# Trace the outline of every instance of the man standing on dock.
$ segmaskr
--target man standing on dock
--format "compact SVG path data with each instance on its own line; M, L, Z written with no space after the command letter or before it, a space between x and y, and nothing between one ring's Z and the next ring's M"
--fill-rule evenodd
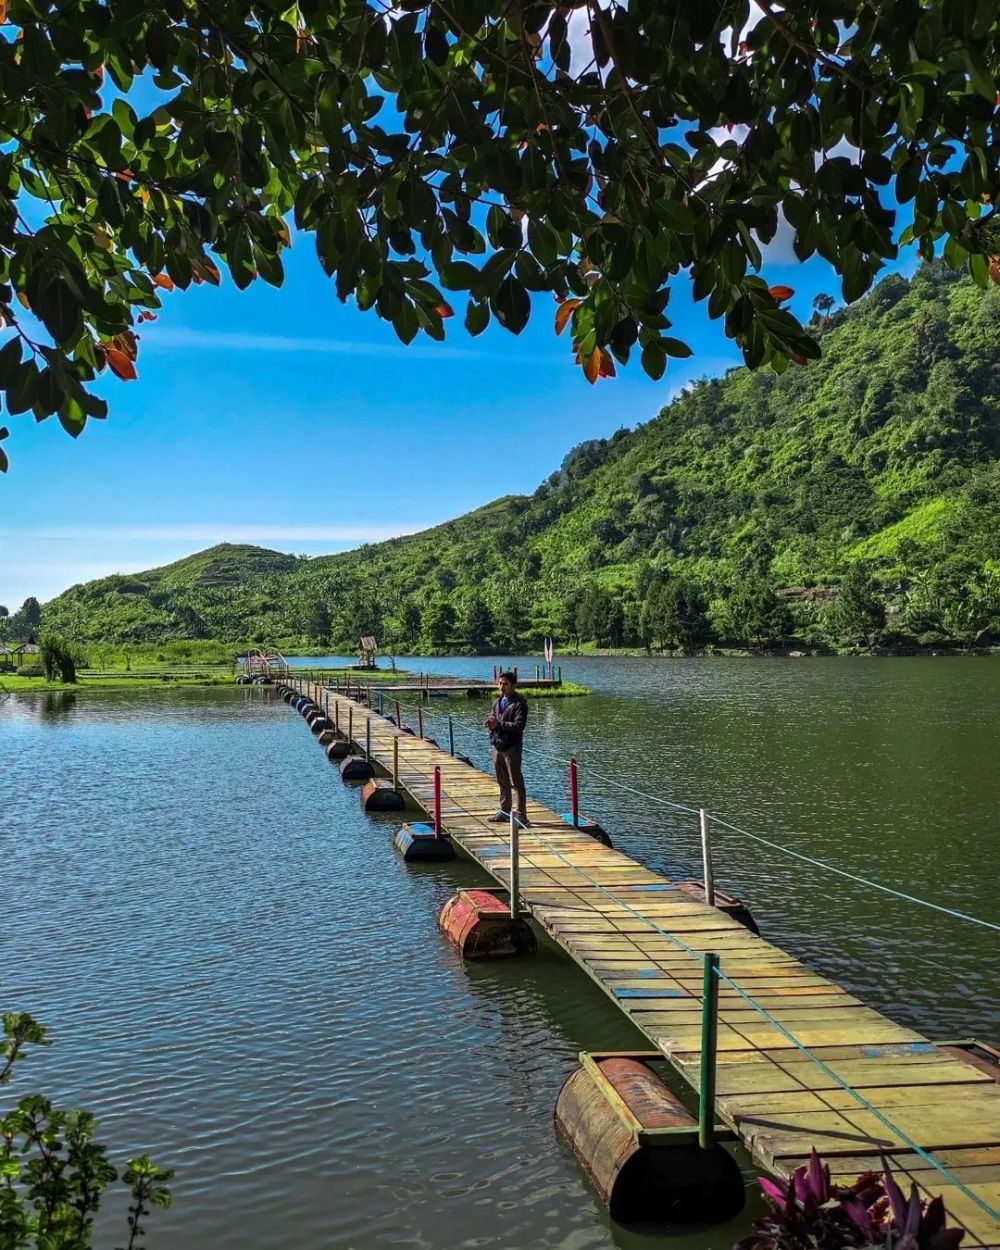
M522 825L527 826L525 785L522 770L522 741L527 719L527 701L515 691L516 679L514 672L506 671L498 677L499 695L484 723L485 728L489 731L496 776L500 790L500 809L491 820L495 823L509 821L513 790L517 798L517 816Z

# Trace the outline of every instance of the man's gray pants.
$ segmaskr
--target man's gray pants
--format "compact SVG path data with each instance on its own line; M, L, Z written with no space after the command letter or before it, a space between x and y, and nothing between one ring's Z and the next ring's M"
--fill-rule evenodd
M512 791L517 795L517 813L522 819L526 817L526 792L522 769L522 748L519 744L505 750L493 747L492 752L496 777L500 790L500 808L507 813L511 812Z

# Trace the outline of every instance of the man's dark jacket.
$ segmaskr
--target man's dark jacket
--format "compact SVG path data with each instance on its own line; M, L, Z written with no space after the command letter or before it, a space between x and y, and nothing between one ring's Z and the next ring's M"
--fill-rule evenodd
M496 699L493 705L491 715L498 722L497 727L490 731L490 743L500 751L507 751L520 746L527 719L528 709L526 699L516 692L508 697L506 707L501 710L501 697Z

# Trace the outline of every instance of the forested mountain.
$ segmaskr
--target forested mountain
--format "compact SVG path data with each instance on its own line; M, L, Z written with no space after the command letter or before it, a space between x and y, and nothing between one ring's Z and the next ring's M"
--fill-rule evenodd
M563 644L580 638L606 645L757 645L794 641L868 645L877 640L983 641L1000 622L1000 289L979 290L971 281L932 264L909 281L890 275L857 305L813 320L824 358L778 375L733 368L725 378L698 383L644 425L577 446L532 496L508 497L423 533L311 560L256 548L224 545L144 574L111 577L73 588L44 607L44 626L81 639L142 642L175 637L215 638L229 642L348 643L367 631L398 647L518 647L550 632Z

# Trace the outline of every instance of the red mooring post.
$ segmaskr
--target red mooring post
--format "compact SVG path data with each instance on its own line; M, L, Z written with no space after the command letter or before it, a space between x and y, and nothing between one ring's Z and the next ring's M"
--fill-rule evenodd
M440 839L442 835L441 826L441 771L439 766L435 766L433 777L433 818L435 837Z
M578 828L579 822L578 789L578 772L576 758L571 758L569 762L569 772L570 804L573 826Z
M402 729L401 713L399 700L395 700L396 722L398 728Z

